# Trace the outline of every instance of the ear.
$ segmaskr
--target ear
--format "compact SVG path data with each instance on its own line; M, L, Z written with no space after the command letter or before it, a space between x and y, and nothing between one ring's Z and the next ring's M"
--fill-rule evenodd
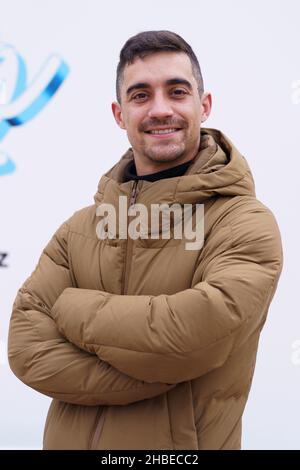
M117 102L113 102L111 106L112 108L112 110L115 120L120 128L125 129L126 129L122 114L121 107L119 103Z
M202 114L201 121L202 122L206 121L209 116L211 112L212 104L212 98L211 93L207 92L204 92L201 98L201 110Z

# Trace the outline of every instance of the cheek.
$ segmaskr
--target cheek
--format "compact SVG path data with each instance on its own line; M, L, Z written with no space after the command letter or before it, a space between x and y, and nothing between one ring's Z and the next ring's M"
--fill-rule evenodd
M195 110L195 111L191 119L193 124L193 126L195 129L199 129L201 125L201 114L200 110Z
M200 124L201 118L201 111L198 106L194 103L189 102L184 105L181 106L176 109L175 112L177 115L182 117L189 125L193 127L198 125L198 121Z
M128 130L131 134L135 134L139 132L139 128L142 121L141 117L136 113L134 114L128 115L126 121L126 125Z

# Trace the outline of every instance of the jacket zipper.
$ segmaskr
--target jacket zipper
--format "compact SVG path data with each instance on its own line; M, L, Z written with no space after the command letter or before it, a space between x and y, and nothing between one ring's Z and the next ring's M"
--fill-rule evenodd
M102 431L104 423L106 411L107 411L107 408L99 408L95 421L96 425L95 425L90 445L89 446L89 450L95 450L97 449L97 445L99 441Z
M91 450L96 450L98 443L100 439L105 419L105 415L108 408L100 408L97 414L95 422L96 423L91 441L89 448ZM128 276L130 265L131 264L127 261L131 259L132 249L132 240L127 238L126 254L125 258L122 288L122 292L123 296L127 291L128 283ZM138 193L138 181L134 181L131 192L129 203L129 207L135 204Z
M128 235L128 232L127 234L127 238L126 253L125 258L123 275L122 290L122 295L125 295L127 293L128 287L130 267L131 263L130 262L132 257L133 243L131 239ZM135 180L132 187L129 203L129 207L130 207L135 204L139 190L139 181ZM130 216L127 216L127 223L128 221L127 227L129 226Z

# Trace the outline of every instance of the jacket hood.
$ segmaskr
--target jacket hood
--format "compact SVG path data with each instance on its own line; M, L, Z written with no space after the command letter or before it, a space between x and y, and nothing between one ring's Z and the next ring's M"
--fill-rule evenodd
M209 128L202 128L200 148L187 171L183 176L160 180L153 182L143 181L143 190L147 189L148 203L158 202L175 203L200 203L214 196L255 196L255 187L251 171L246 160L229 139L220 130ZM107 203L109 198L103 196L109 190L115 194L120 192L126 194L130 191L132 182L123 182L122 180L125 166L134 158L131 147L114 166L100 179L97 192L94 197L95 203L99 204L104 198Z

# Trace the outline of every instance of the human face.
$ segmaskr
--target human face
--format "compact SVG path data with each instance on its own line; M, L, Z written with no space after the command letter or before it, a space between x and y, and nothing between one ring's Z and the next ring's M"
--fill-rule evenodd
M200 132L201 122L205 121L210 112L211 104L211 94L205 93L200 97L189 57L184 53L163 51L149 55L142 59L136 58L133 63L126 66L124 70L120 93L121 97L121 104L114 102L112 108L115 119L119 126L127 131L127 135L133 151L137 172L140 175L158 171L178 165L192 159L198 151L200 142Z

